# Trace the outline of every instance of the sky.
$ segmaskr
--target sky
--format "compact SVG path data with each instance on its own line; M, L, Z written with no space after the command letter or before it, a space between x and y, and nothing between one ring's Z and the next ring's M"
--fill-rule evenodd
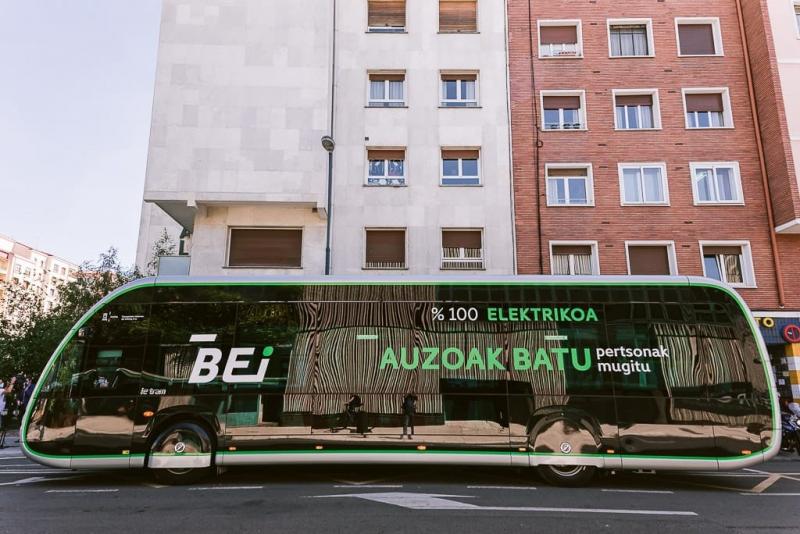
M161 7L161 0L0 0L0 197L0 232L21 242L77 263L94 259L111 245L118 248L123 265L134 263L145 174Z

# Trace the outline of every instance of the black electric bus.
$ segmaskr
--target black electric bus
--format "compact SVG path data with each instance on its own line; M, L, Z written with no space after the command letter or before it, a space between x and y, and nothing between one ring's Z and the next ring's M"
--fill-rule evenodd
M779 452L780 438L774 381L762 341L747 306L735 291L715 281L688 277L281 278L212 278L161 277L138 280L117 290L93 307L68 333L44 369L21 426L22 446L26 456L44 465L69 468L149 468L160 480L189 484L219 467L249 464L320 463L418 463L532 466L551 484L583 485L600 469L737 469L764 462Z

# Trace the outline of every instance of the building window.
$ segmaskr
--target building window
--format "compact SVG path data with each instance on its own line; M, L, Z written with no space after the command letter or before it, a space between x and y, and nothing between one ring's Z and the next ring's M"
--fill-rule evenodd
M739 167L737 162L721 163L690 163L692 173L694 198L696 204L743 204L743 198Z
M610 53L611 57L645 57L654 55L653 48L651 25L651 21L648 19L644 20L622 20L608 21L608 26L610 45Z
M722 44L719 20L715 18L678 18L676 21L678 48L679 56L709 56L722 55Z
M406 269L406 229L366 229L366 235L365 258L365 269Z
M620 176L623 205L632 204L654 204L661 205L668 204L668 190L666 180L666 166L662 164L620 164Z
M301 268L302 230L293 228L230 228L229 243L228 267L291 268Z
M448 149L442 149L441 155L442 163L441 185L467 186L472 185L480 185L479 156L479 150L473 149L460 150Z
M369 73L369 98L368 103L370 107L405 107L405 73Z
M755 284L749 243L703 242L701 246L704 274L705 276L739 287L754 287Z
M405 0L368 0L368 32L404 32L406 21L406 4Z
M593 191L591 165L559 165L546 165L547 189L548 206L586 206L593 205Z
M616 128L630 130L637 129L655 129L660 127L660 117L657 112L657 103L655 100L655 92L644 94L635 94L626 92L621 94L615 91L614 95L615 103L615 120Z
M441 76L442 94L441 107L476 107L478 102L477 97L477 74L447 74L443 73Z
M596 243L577 243L573 244L551 244L551 272L555 275L589 275L598 274L596 252Z
M368 161L368 166L367 185L382 186L402 186L406 184L405 167L405 149L368 149L367 153Z
M444 33L477 32L477 0L439 0L439 31Z
M583 103L584 97L584 92L560 93L556 94L542 91L542 105L543 129L548 130L579 130L585 128L585 120L584 122L585 111Z
M630 275L671 275L676 274L676 265L674 247L673 243L627 243L628 271Z
M580 21L539 21L539 58L575 58L582 57L581 28Z
M446 270L479 270L484 268L484 263L482 241L482 230L478 229L467 230L447 229L442 229L442 252L441 269Z
M703 90L692 89L684 91L684 99L686 114L686 128L723 128L732 126L728 89L715 89Z

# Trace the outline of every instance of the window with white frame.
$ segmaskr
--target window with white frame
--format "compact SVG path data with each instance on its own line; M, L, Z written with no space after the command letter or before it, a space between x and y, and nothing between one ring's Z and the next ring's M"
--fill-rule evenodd
M750 247L748 243L704 242L701 246L704 274L705 276L739 287L751 287L755 285Z
M368 32L404 32L406 23L406 4L405 0L368 0L367 4L368 8Z
M619 164L622 199L622 204L661 204L668 204L668 190L666 180L666 165L660 164Z
M405 73L369 73L369 98L368 103L370 107L405 107Z
M676 263L674 253L674 244L670 243L652 242L634 242L630 243L626 243L628 262L628 273L631 275L672 275L676 274Z
M590 165L560 165L547 164L546 168L547 188L547 202L549 206L588 206L593 204L593 189Z
M442 165L441 170L441 185L450 186L459 186L480 185L479 150L475 149L442 149L441 154Z
M477 86L477 73L441 73L441 107L477 107L478 103Z
M382 186L401 186L406 184L405 165L405 149L367 149L368 164L367 185Z
M484 268L482 229L442 229L442 251L441 270L476 270Z
M542 108L543 130L579 130L585 128L585 109L583 92L550 92L542 91Z
M649 19L639 20L630 20L623 19L608 21L608 27L611 57L645 57L654 55L653 47L651 21Z
M406 269L406 228L377 228L375 229L366 229L365 236L365 269Z
M654 129L660 127L660 118L657 109L657 102L655 98L656 93L654 91L650 92L637 93L629 92L614 92L615 105L615 118L616 128L629 130L640 129Z
M679 56L708 56L723 55L719 18L676 18L676 31Z
M732 126L732 118L729 97L727 89L684 89L684 100L686 115L686 127L692 129L715 128L724 128Z
M743 199L739 166L737 162L724 162L720 163L690 163L693 180L693 187L695 203L700 204L743 204Z
M581 25L579 20L549 20L545 21L539 21L539 58L577 58L582 57Z
M588 275L599 274L595 268L597 262L595 256L597 247L591 244L577 243L574 244L564 243L562 244L551 244L551 272L555 275Z

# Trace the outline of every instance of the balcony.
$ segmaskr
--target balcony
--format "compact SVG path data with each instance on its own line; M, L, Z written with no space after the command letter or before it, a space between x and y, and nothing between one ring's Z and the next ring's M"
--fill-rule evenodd
M158 276L185 276L189 275L190 269L191 257L187 255L181 255L179 256L159 256L158 261L158 268L157 272Z
M550 58L555 57L581 57L581 52L580 47L576 42L571 44L544 44L540 45L540 57L546 57Z
M460 248L446 247L442 249L442 261L441 270L480 270L484 269L484 261L481 248Z

